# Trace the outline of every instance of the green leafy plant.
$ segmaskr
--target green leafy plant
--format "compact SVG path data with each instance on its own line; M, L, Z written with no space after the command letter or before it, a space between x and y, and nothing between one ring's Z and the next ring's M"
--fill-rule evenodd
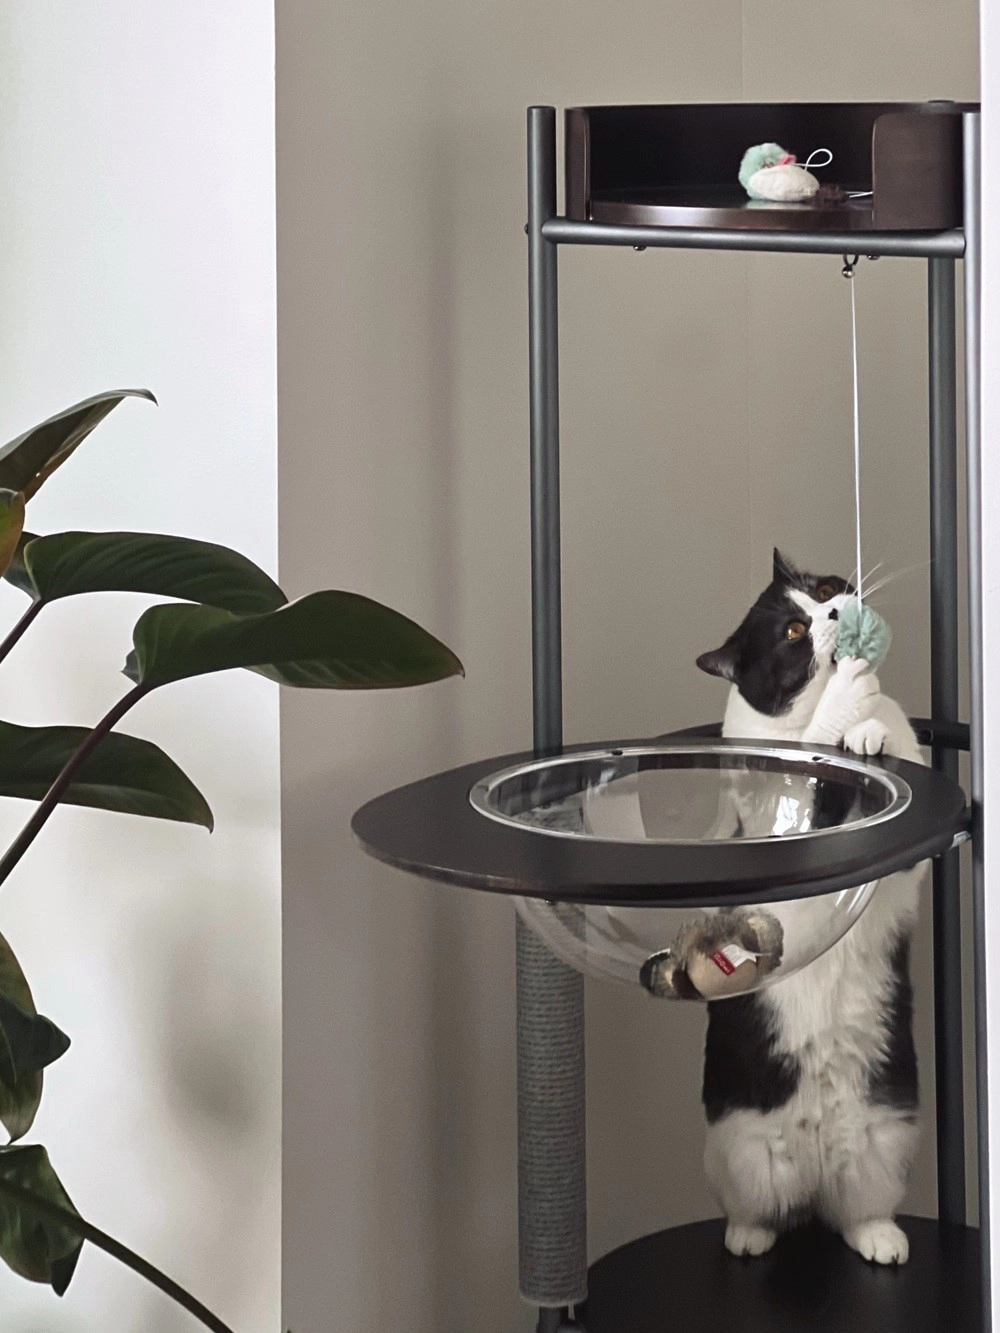
M67 409L0 448L0 574L29 597L28 607L0 644L1 663L51 601L98 591L140 592L174 599L148 609L137 621L123 672L131 686L95 727L28 727L0 720L0 796L34 800L35 810L0 859L0 885L13 872L60 802L213 828L212 809L192 781L158 745L114 730L128 712L148 694L177 680L234 669L249 669L288 687L351 690L411 687L462 674L461 663L451 650L407 617L357 593L323 590L291 602L266 573L239 553L216 544L161 534L72 532L39 536L24 530L26 503L112 410L130 396L156 401L145 389L103 393ZM11 1140L0 1148L0 1256L16 1273L65 1293L85 1242L105 1250L158 1287L216 1333L231 1333L220 1319L163 1273L78 1214L42 1146L19 1143L33 1125L43 1090L43 1071L66 1052L70 1040L52 1021L38 1013L27 981L7 941L0 935L0 1120Z

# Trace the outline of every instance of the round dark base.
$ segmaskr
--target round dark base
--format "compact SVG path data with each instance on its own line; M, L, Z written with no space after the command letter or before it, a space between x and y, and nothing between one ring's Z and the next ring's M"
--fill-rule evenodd
M722 1221L703 1222L657 1233L629 1243L596 1262L590 1269L588 1303L577 1311L586 1333L721 1333L901 1333L981 1333L978 1230L946 1226L931 1220L905 1217L899 1220L910 1241L910 1261L900 1269L870 1265L850 1250L839 1237L815 1225L786 1235L769 1255L753 1259L736 1259L724 1250Z

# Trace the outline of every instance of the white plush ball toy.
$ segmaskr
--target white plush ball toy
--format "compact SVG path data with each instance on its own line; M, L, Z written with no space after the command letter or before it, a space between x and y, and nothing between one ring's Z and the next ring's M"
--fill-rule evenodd
M818 179L802 165L797 164L795 156L776 143L766 143L750 147L743 157L739 173L739 181L752 199L776 202L804 202L813 198L820 188Z

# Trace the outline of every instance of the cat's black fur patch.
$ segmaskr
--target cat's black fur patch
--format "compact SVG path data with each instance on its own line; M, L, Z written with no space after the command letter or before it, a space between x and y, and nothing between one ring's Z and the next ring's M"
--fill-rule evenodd
M869 1097L872 1103L902 1110L916 1110L918 1105L918 1075L916 1051L913 1036L913 991L910 976L910 939L903 934L897 940L889 960L892 978L884 1019L888 1034L888 1046L884 1060L869 1073Z
M772 581L759 597L738 627L719 649L699 656L698 664L701 669L735 683L743 696L754 709L768 716L780 716L788 711L812 674L814 657L810 635L789 642L786 633L790 622L803 620L804 613L788 594L795 589L815 597L821 585L829 585L838 593L849 591L850 585L839 576L817 576L800 572L775 548Z
M708 1122L714 1123L733 1110L773 1111L786 1104L797 1091L801 1070L796 1056L775 1052L775 1040L766 1005L759 997L751 994L709 1004L703 1087L703 1101Z
M832 782L820 780L816 783L814 811L812 825L813 829L832 828L839 827L845 823L858 802L858 794L845 782Z

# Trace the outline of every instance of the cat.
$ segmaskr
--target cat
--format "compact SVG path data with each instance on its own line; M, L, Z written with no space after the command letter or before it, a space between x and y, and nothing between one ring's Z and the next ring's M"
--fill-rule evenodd
M904 1194L917 1143L917 1064L912 1032L912 990L909 974L910 943L924 866L884 878L860 918L838 943L801 971L758 992L710 1003L702 1095L708 1124L704 1168L726 1218L725 1245L732 1254L749 1257L770 1251L780 1232L814 1216L834 1230L865 1259L880 1264L902 1264L908 1259L908 1239L894 1219ZM923 763L917 739L900 705L881 694L876 674L859 658L834 662L838 614L853 590L847 580L801 573L775 549L771 582L721 649L701 655L698 667L731 683L723 727L723 736L835 745L860 755L887 754Z

